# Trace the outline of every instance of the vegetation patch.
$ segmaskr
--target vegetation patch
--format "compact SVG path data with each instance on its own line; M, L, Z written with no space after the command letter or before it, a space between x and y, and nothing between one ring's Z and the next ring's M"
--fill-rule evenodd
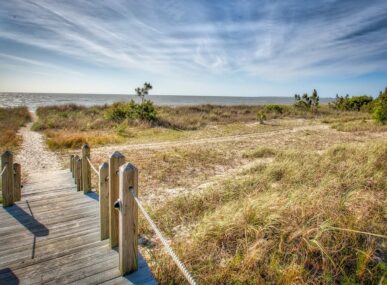
M18 147L21 142L21 138L17 134L19 128L23 126L27 123L31 121L31 118L27 107L14 107L10 108L0 108L0 151L1 153L7 149L14 150Z
M95 146L109 144L118 143L122 142L122 138L118 136L113 134L109 134L102 132L90 132L86 133L78 132L63 132L50 131L46 132L47 140L47 144L50 149L55 150L66 148L77 149L81 149L82 145L87 143L91 146Z
M274 149L266 147L260 147L250 151L246 152L243 154L243 158L265 158L274 156L276 153L276 151Z
M179 222L196 225L180 238L175 236L173 246L197 279L204 284L255 284L259 283L282 284L306 283L329 284L333 283L356 284L377 284L383 281L387 268L382 253L386 250L383 237L387 234L383 215L387 168L387 147L384 141L362 145L354 144L333 146L325 154L316 156L315 152L295 151L283 151L277 155L274 162L265 168L241 177L234 177L213 189L180 197L152 213L167 233L172 233ZM153 252L159 262L153 266L160 282L180 284L183 280L161 248L156 247Z

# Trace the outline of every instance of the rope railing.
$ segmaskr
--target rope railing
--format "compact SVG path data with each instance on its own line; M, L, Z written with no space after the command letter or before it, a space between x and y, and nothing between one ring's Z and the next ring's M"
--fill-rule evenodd
M99 172L93 165L89 158L87 156L87 160L91 168L97 175L98 176L99 176Z
M165 250L170 256L190 285L197 285L197 283L188 270L178 257L147 212L139 199L132 190L137 189L138 177L138 171L136 167L129 163L125 163L125 158L120 152L115 152L110 156L109 163L105 163L101 164L98 171L93 165L90 159L90 149L88 145L82 146L82 155L81 159L78 155L70 155L70 168L77 187L77 192L82 190L85 194L91 191L91 183L90 179L92 170L98 175L98 184L100 215L100 222L101 240L108 239L111 249L119 245L119 269L122 276L126 275L138 270L138 217L137 213L139 208L147 221L164 246ZM119 210L119 215L116 214L115 210ZM111 205L111 201L115 201L114 205ZM124 189L129 189L129 191L121 191Z
M167 241L163 236L161 232L158 228L145 209L142 204L138 197L137 198L133 191L131 188L129 190L142 213L158 237L161 241L164 246L166 251L171 257L184 276L191 285L197 285L197 283L189 272L188 270L180 260Z
M5 171L6 170L8 165L5 165L2 170L0 174L1 177Z

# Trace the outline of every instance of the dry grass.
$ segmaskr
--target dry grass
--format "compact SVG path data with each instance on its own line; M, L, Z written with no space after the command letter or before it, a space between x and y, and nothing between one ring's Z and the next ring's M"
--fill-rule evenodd
M319 114L301 114L291 108L281 113L269 113L267 124L261 125L256 122L256 111L264 107L240 107L196 106L198 107L158 108L162 122L157 126L138 123L116 124L105 121L97 126L91 121L101 119L103 108L91 119L84 109L76 110L82 124L66 127L67 123L53 124L58 119L54 113L43 115L52 119L52 126L45 130L50 139L60 138L56 148L63 149L66 134L76 134L76 138L69 138L67 147L77 147L84 142L90 142L96 137L116 137L118 142L138 143L135 149L128 148L123 152L127 159L140 169L140 195L164 233L169 237L174 248L201 284L382 284L387 270L385 260L386 244L384 239L371 234L387 235L384 216L387 168L387 149L385 129L369 120L369 114L358 112L336 112L323 107ZM184 279L156 241L156 247L148 251L148 260L160 284L184 284ZM247 134L258 134L244 140L208 142L192 145L183 145L189 140ZM92 158L94 165L108 159L110 149L92 147ZM182 141L180 145L159 147L145 146L141 149L141 142ZM141 221L141 232L151 236L149 228ZM311 128L292 130L294 126L311 124ZM77 146L70 143L87 134ZM330 125L316 124L316 119ZM112 143L101 141L93 145ZM124 146L116 146L119 151Z
M105 113L109 106L100 106L86 107L74 105L65 105L61 106L55 106L41 107L37 109L38 121L34 124L33 129L39 131L43 131L48 134L53 142L50 146L55 149L66 148L77 148L80 141L85 141L91 144L96 141L100 144L124 142L163 141L176 140L180 139L231 134L236 135L253 131L259 127L251 126L245 123L257 122L257 112L264 112L268 120L272 121L277 119L296 118L319 118L336 112L323 105L318 113L314 113L302 111L290 106L281 106L281 112L267 110L265 106L217 106L209 105L182 107L157 107L158 120L152 124L139 121L125 121L121 123L114 122L105 118ZM104 135L115 137L111 140L100 140L95 137L101 134L97 131L104 132ZM276 126L263 124L259 129L272 128ZM81 132L85 134L79 135L74 135Z
M0 154L7 150L16 151L20 144L22 139L17 133L19 128L23 126L31 120L31 118L27 108L25 107L15 107L11 108L0 108ZM2 202L2 197L0 192L0 205ZM1 189L1 177L0 179L0 191Z
M386 132L387 130L387 125L385 124L381 124L371 120L354 120L352 121L344 122L340 122L332 124L332 127L340 131L349 132Z
M47 140L47 144L51 150L56 150L66 148L81 148L82 145L86 143L93 147L95 146L107 144L118 143L122 142L122 138L114 134L110 134L107 132L100 131L84 132L77 132L65 131L67 132L59 131L46 131Z
M387 235L383 214L385 199L387 168L387 144L383 142L370 142L365 145L340 145L332 147L324 155L318 155L314 152L284 151L278 154L273 163L224 182L219 188L209 189L203 193L179 197L154 213L158 220L164 221L162 225L165 231L171 233L178 222L195 225L192 230L188 227L188 233L181 237L175 236L173 245L195 276L204 284L305 284L330 284L334 283L351 284L377 284L385 277L387 267L383 260L383 253L386 249L384 239L368 233ZM161 284L179 284L183 282L169 258L158 247L153 253L157 262L153 266ZM362 231L366 234L345 231L347 229Z
M18 147L21 142L21 138L17 135L17 131L28 122L32 119L31 118L27 108L25 107L16 107L12 108L0 108L0 153L7 149L14 150Z

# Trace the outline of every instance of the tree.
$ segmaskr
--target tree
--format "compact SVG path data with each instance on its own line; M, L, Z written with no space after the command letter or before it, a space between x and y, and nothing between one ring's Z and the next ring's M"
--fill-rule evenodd
M149 94L149 90L151 90L153 88L151 84L147 82L145 82L142 88L139 87L135 89L136 95L140 97L141 98L141 102L144 103L145 99L145 96Z
M384 91L384 92L381 91L376 101L376 105L373 111L373 117L375 120L384 124L387 120L387 86Z
M310 110L312 107L312 110L317 111L319 104L319 97L316 90L315 88L311 96L307 96L309 95L306 93L303 94L302 97L298 94L295 94L295 101L294 106L305 110Z
M319 106L319 97L316 89L314 89L312 94L310 98L311 104L312 109L316 112Z

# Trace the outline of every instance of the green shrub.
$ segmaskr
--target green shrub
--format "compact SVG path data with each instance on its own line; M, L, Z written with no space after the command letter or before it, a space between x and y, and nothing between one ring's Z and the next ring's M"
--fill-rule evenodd
M380 92L380 93L375 103L375 107L373 111L373 118L378 122L385 123L387 120L387 88L385 88L384 92Z
M295 107L300 109L307 110L317 111L317 110L319 106L319 97L316 89L314 89L311 96L307 96L309 95L306 93L304 93L301 97L299 94L295 94L295 101L294 105Z
M283 109L280 105L274 104L268 104L270 105L266 105L265 108L268 112L272 112L281 114L283 113Z
M111 120L115 122L121 122L127 118L128 118L130 106L126 104L118 103L116 103L114 104L106 110L105 115L106 119Z
M258 119L260 124L264 124L264 122L266 119L266 114L264 112L260 111L257 113L257 119Z
M157 114L156 109L153 103L149 100L145 100L138 104L132 100L126 104L122 103L118 103L114 104L109 108L105 111L105 117L109 120L120 123L126 120L140 120L147 121L151 122L157 120Z
M152 101L148 100L144 100L144 101L136 106L136 115L140 120L151 121L151 122L156 120L157 118L157 112Z
M348 93L345 97L336 95L336 100L329 105L335 109L343 111L358 111L362 110L366 111L369 110L368 106L370 106L373 100L374 99L370 96L363 95L361 96L355 96L349 97Z

